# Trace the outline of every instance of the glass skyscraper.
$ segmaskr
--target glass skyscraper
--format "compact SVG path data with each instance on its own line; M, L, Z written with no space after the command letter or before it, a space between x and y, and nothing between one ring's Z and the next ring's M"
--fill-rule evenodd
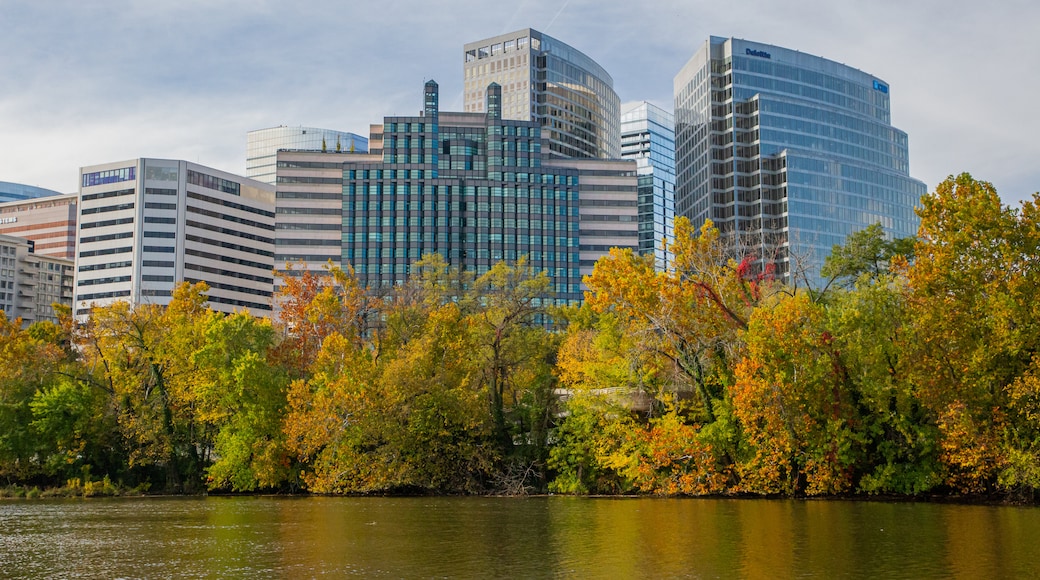
M637 161L638 183L638 209L639 231L638 246L640 254L654 254L657 268L665 270L672 260L665 247L674 240L673 222L674 218L675 153L674 119L671 113L645 101L622 104L621 108L622 158Z
M425 86L423 115L408 117L385 117L381 135L372 134L372 152L381 151L382 159L370 154L373 160L343 163L342 264L352 264L361 283L371 289L399 285L406 279L411 265L427 253L440 253L453 266L481 275L499 260L514 261L526 255L535 271L545 270L553 279L555 299L567 302L581 300L579 261L579 171L576 167L542 166L544 143L541 126L537 122L501 119L502 89L496 83L486 87L487 113L439 112L438 84L430 80Z
M777 265L778 274L790 282L818 282L819 267L834 245L843 243L847 235L879 221L893 237L914 236L919 222L913 210L927 187L909 175L907 134L890 125L890 85L879 78L834 61L788 49L734 38L711 37L674 78L677 164L676 211L698 225L708 217L745 252Z
M466 44L463 53L464 77L464 112L485 112L485 87L494 82L502 87L501 118L509 120L536 121L540 126L548 144L547 154L552 157L579 158L618 158L620 154L619 98L613 88L613 79L600 65L580 51L532 28L517 31Z

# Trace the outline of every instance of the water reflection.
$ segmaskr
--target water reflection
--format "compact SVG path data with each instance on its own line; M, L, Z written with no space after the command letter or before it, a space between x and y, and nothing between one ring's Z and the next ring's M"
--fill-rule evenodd
M312 577L322 575L370 577L637 578L655 577L734 578L816 577L821 578L991 578L1040 576L1040 510L1027 508L832 501L714 500L545 498L154 498L75 501L0 501L0 577Z

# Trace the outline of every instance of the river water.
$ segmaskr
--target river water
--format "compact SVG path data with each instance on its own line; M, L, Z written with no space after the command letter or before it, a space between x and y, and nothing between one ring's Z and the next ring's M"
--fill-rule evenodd
M142 577L303 578L314 577L429 578L1040 578L1040 509L1032 508L848 501L731 500L710 499L475 498L210 497L0 501L0 578L138 578Z

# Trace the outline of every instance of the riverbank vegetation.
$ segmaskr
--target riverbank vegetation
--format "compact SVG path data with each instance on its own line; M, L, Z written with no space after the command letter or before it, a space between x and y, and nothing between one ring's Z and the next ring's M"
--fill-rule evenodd
M651 259L616 249L596 264L582 307L547 308L544 301L552 282L522 261L498 264L476 279L433 254L416 263L407 282L381 297L364 292L350 270L331 269L326 276L291 269L283 273L283 307L278 321L208 310L204 284L180 286L169 306L115 304L98 308L80 325L64 310L60 324L38 323L25 328L0 314L0 484L66 488L86 473L114 488L169 492L480 493L852 495L981 494L1031 502L1040 486L1040 300L1040 208L1037 197L1016 209L1004 207L992 186L964 174L946 181L922 199L917 240L886 240L878 225L852 235L825 263L823 283L808 287L779 283L757 255L734 260L716 229L677 219L673 270L657 272Z

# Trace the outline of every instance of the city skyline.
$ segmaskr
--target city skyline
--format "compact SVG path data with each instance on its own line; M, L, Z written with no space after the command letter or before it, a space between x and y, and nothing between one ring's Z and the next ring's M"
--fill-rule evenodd
M824 2L753 3L739 11L690 3L650 1L636 9L622 2L521 2L477 11L449 1L434 11L401 1L366 7L312 3L291 12L274 3L192 2L164 5L124 3L84 6L74 3L32 3L17 1L5 3L5 31L0 46L6 55L0 70L16 89L1 95L0 179L67 192L75 191L79 167L114 159L147 156L187 159L237 174L245 174L245 136L248 131L278 125L324 127L361 134L385 116L414 110L421 79L435 79L442 87L442 109L462 111L463 73L459 55L465 43L529 26L558 38L598 61L614 79L621 102L644 100L672 110L671 80L709 34L751 39L822 56L874 74L893 85L893 124L909 133L910 174L924 181L929 190L949 174L964 171L994 183L1007 203L1015 205L1040 188L1040 170L1024 161L1040 154L1040 147L1031 136L1040 130L1040 120L1021 114L1040 80L1022 72L1040 68L1040 52L1029 43L1040 9L1016 0L988 6L965 3L874 3L867 6L839 6ZM1000 78L999 91L982 89L980 78Z

